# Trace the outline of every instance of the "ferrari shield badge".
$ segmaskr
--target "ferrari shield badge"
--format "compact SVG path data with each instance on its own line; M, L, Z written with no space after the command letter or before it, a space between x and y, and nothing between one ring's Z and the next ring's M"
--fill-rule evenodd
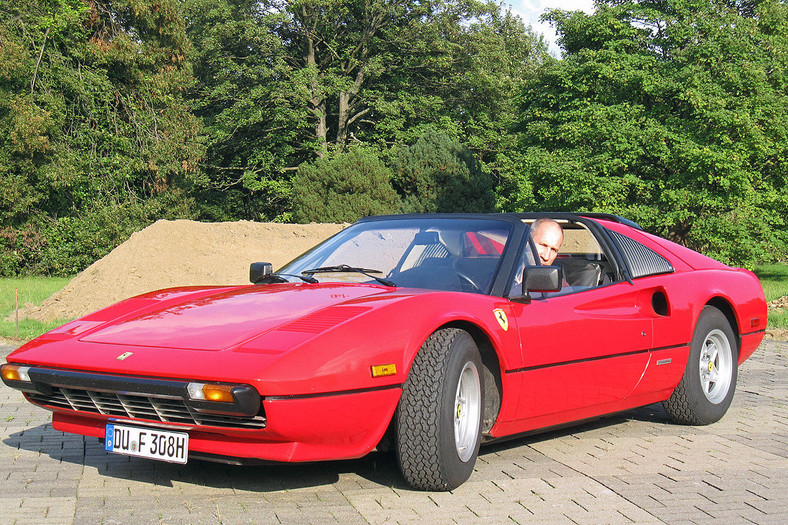
M499 324L504 331L507 331L509 326L508 319L505 312L501 309L494 309L493 312Z
M115 359L122 361L131 356L132 354L133 356L133 352L125 352L121 354Z

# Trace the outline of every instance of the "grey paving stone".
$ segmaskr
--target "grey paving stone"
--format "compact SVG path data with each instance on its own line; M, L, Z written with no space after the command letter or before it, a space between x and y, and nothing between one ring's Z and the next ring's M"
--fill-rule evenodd
M393 454L376 454L354 461L258 467L237 467L198 462L180 466L106 454L97 441L52 430L49 413L26 403L20 393L0 386L0 523L114 524L141 523L188 524L294 523L389 524L513 524L560 523L778 524L788 523L788 343L766 342L740 370L738 387L730 412L718 423L704 428L672 425L660 405L652 405L584 425L482 448L472 479L452 493L429 493L410 490L399 475ZM12 349L0 346L0 358Z

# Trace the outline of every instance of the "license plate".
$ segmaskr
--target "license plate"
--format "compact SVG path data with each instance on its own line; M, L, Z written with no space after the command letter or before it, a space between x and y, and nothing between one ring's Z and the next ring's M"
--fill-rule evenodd
M188 449L188 434L183 432L174 432L148 428L144 428L113 424L107 424L105 436L105 450L110 452L183 464L187 463Z

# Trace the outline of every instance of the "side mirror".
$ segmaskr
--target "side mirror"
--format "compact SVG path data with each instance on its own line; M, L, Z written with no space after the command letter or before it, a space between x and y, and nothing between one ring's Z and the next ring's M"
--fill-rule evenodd
M563 281L563 269L558 266L536 266L534 267L527 267L523 270L522 281L522 290L521 295L517 296L509 297L510 300L518 302L531 302L530 292L556 292L561 290Z
M251 283L256 283L264 277L273 273L272 264L267 262L256 262L250 264L250 279Z
M558 266L539 266L535 267L526 268L523 273L523 295L527 295L530 292L556 292L561 290L563 278L563 269Z

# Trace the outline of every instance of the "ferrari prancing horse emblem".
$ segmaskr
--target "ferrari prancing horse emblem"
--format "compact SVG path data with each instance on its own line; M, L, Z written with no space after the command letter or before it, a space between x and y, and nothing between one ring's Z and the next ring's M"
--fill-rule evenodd
M501 309L494 309L493 312L499 324L504 331L508 331L508 319L505 312Z
M132 353L134 352L124 352L123 354L119 355L116 359L121 361L124 360L134 354Z

